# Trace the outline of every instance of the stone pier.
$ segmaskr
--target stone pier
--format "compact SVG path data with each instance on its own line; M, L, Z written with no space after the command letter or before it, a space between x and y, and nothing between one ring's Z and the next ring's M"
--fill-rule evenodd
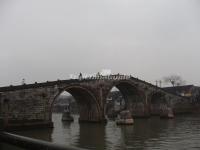
M96 79L68 80L61 80L41 83L27 84L16 86L0 87L0 116L4 128L29 127L53 127L52 118L52 108L55 100L62 92L66 91L72 95L75 99L80 109L80 121L95 122L105 122L105 112L106 102L108 95L113 87L117 87L122 94L126 104L126 108L132 113L133 117L148 117L158 108L154 108L151 106L157 106L154 104L164 104L168 105L172 109L176 110L176 106L180 106L182 103L186 104L187 100L182 97L169 93L151 84L146 82L132 77L120 75L115 75L110 78Z

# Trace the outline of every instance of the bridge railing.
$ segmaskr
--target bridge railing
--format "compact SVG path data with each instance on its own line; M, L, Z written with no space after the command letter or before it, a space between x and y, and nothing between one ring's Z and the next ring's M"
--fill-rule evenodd
M2 143L4 143L15 146L20 148L32 150L84 150L84 149L73 147L61 145L55 144L53 143L40 140L27 137L22 136L9 133L5 132L1 131L3 132L0 132L0 145L2 141Z

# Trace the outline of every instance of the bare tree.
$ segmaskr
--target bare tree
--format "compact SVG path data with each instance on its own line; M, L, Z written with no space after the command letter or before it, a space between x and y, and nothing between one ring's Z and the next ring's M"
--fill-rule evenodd
M186 84L185 83L185 82L182 78L181 76L175 75L169 75L171 76L164 77L164 82L167 83L171 83L173 87L174 86L178 86Z

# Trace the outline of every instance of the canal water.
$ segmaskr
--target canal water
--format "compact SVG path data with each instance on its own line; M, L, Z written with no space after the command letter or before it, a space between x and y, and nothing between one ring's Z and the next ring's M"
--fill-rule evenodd
M130 150L135 149L140 150L157 149L167 150L178 149L200 149L200 115L185 115L179 116L174 119L168 120L158 118L160 117L155 117L148 119L136 119L133 126L117 126L114 121L108 121L108 123L104 125L102 124L78 124L78 116L75 116L75 122L71 123L65 123L61 121L61 114L53 114L53 118L55 129L40 129L21 131L13 132L15 133L26 136L62 144L95 150L101 150L105 149L110 150Z

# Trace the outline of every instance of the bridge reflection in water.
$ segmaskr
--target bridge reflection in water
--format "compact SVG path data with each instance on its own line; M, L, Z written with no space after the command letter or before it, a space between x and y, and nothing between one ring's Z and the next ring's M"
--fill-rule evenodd
M119 149L117 150L126 149L190 149L196 147L200 147L199 139L200 137L200 116L191 115L185 116L180 116L173 120L163 120L158 117L147 119L136 119L133 126L116 126L115 121L109 121L106 125L100 124L78 124L78 116L75 116L75 122L70 124L62 123L61 120L61 114L53 114L53 119L55 126L53 130L46 129L27 131L19 131L15 132L15 133L48 141L55 143L78 147L83 148L99 150L106 149ZM8 149L4 147L4 149Z

